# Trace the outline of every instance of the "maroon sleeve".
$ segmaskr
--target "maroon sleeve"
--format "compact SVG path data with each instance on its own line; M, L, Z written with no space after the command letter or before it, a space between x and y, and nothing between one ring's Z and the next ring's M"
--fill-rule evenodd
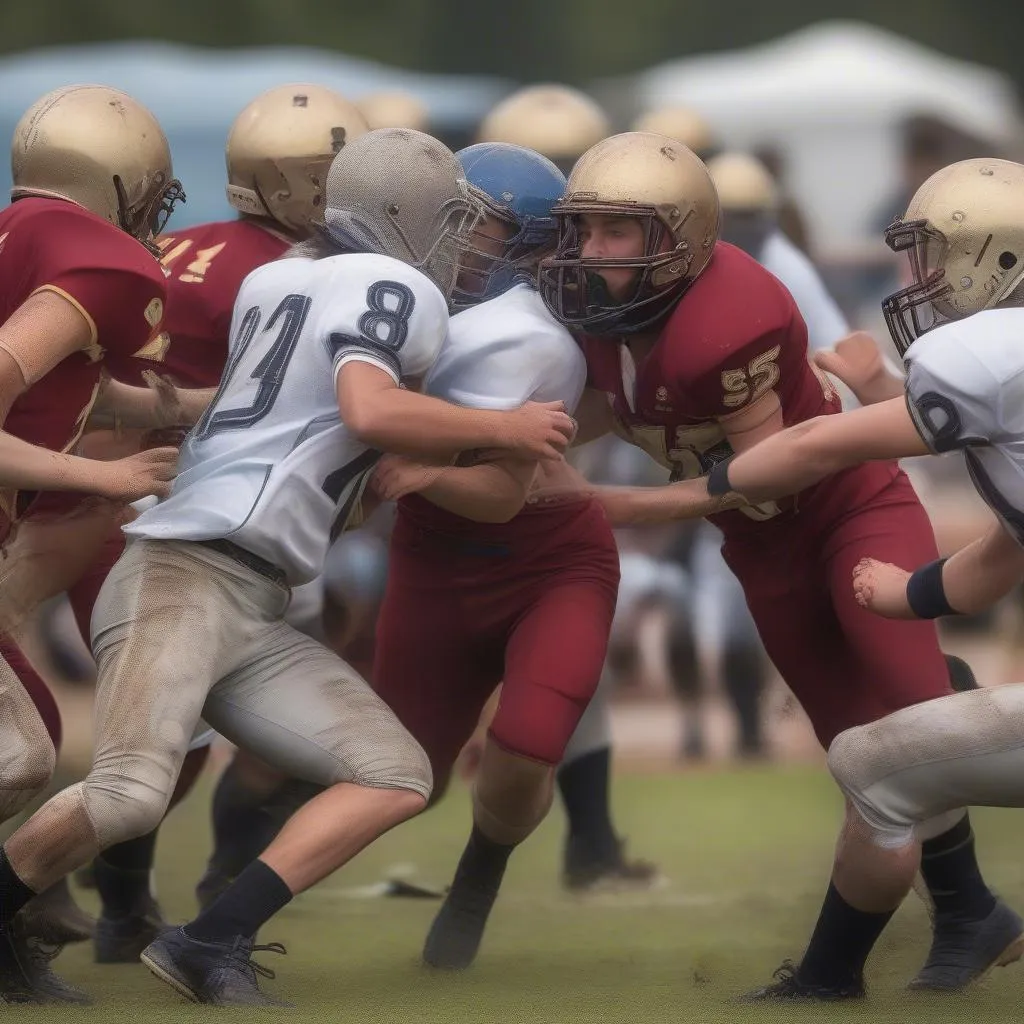
M771 390L785 390L788 379L802 379L807 370L807 341L805 324L787 290L769 273L743 254L720 261L716 252L717 274L706 273L683 299L668 323L667 375L676 389L688 398L688 408L694 416L716 419L737 413Z

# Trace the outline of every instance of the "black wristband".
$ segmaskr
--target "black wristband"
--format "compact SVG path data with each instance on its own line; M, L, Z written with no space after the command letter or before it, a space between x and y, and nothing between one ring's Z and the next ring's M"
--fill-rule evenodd
M708 474L706 487L709 495L714 496L720 496L725 495L733 491L728 474L730 463L734 455L730 456L714 465Z
M929 563L915 571L908 579L906 590L907 599L911 609L919 619L932 619L942 616L961 614L950 606L943 587L942 570L947 559L942 558Z

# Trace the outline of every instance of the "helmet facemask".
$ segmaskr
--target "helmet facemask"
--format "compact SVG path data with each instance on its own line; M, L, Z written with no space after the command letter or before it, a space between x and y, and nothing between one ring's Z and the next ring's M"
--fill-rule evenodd
M144 244L158 257L162 254L152 240L162 232L177 203L185 201L185 194L181 184L176 178L166 178L163 172L158 172L141 200L132 205L119 175L112 176L118 203L118 219L120 228Z
M604 203L592 205L573 203L554 210L559 226L559 237L555 254L541 261L539 273L539 288L545 304L557 319L567 326L597 333L636 333L659 322L671 311L693 281L687 274L693 258L686 241L673 244L673 234L653 207ZM613 217L626 217L641 222L644 238L643 255L626 258L583 258L579 227L580 217L585 214ZM638 272L632 294L619 301L613 300L600 272L631 267Z
M537 262L555 247L557 228L554 217L518 216L509 208L498 203L482 189L469 184L469 192L482 208L482 215L465 248L451 304L453 309L460 310L498 295L507 290L518 278L535 280ZM488 230L491 225L500 225L508 230L499 235ZM490 244L482 248L481 241Z

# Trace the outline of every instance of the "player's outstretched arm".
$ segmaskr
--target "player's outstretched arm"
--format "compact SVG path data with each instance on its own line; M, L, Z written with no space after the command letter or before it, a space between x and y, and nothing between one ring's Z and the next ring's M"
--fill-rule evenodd
M905 380L890 368L878 345L868 332L858 331L838 341L833 349L820 350L814 354L814 362L821 369L837 377L852 391L863 407L903 396Z
M928 449L914 425L903 399L896 399L844 413L815 418L782 430L775 430L772 418L745 430L730 430L726 435L739 453L715 468L709 476L654 488L597 488L596 494L614 525L640 524L702 517L744 505L754 505L794 495L841 470L870 460L882 460L928 454ZM756 442L747 447L745 440Z
M61 490L87 493L129 502L153 494L163 497L168 493L174 476L178 452L173 448L152 449L123 459L101 462L40 448L4 432L0 432L0 486L30 490Z
M489 523L506 523L519 513L526 501L537 466L537 462L508 458L502 458L473 465L442 466L422 463L397 455L386 455L379 464L373 478L374 489L384 500L395 500L414 491L439 507L470 520Z
M710 478L712 492L726 485L728 490L739 494L752 503L793 495L839 471L871 460L884 460L929 454L929 449L918 432L903 399L898 398L844 413L813 418L778 432L729 460L726 473Z
M338 402L344 424L365 444L383 451L423 458L445 460L464 450L479 448L498 448L528 459L556 459L568 445L575 431L575 425L560 403L527 403L515 410L505 412L464 408L398 386L389 374L372 363L353 359L339 368L336 385Z
M913 574L892 564L864 558L854 569L853 586L858 603L876 613L889 618L933 618L951 614L977 614L990 607L1021 583L1024 578L1024 549L1000 522L995 522L986 533L948 558L921 567Z

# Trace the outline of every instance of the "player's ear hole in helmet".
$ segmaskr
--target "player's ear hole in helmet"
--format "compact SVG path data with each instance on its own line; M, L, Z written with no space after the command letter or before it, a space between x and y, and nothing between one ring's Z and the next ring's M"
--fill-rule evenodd
M886 297L881 307L894 344L902 356L920 336L944 323L999 306L1022 305L1024 295L1024 166L1010 161L984 158L961 161L947 166L929 177L911 199L906 214L889 225L885 233L886 244L895 252L908 254L912 283Z
M569 177L567 196L553 208L560 232L555 254L540 261L539 290L548 309L565 325L597 333L634 333L662 322L709 263L719 234L720 212L717 192L705 165L692 151L674 140L651 133L630 132L610 137L583 154ZM602 218L633 221L640 226L642 239L632 252L589 255L587 231ZM611 283L624 277L631 283L623 295Z
M447 300L451 296L462 255L483 211L470 193L460 165L451 150L432 136L410 129L379 129L365 134L343 148L335 157L327 175L322 222L314 224L315 238L292 252L321 257L346 252L375 253L390 256L420 270L436 284Z
M500 294L521 280L535 281L539 259L554 250L558 229L551 208L566 193L566 178L552 161L528 148L506 143L478 143L456 153L472 193L483 207L484 215L474 231L462 260L460 272L452 298L452 308L461 309Z

